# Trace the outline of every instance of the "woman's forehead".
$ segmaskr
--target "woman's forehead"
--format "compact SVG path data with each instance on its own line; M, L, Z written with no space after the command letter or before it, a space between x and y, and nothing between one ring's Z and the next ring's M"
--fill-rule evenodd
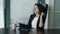
M38 6L36 4L34 8L37 8Z

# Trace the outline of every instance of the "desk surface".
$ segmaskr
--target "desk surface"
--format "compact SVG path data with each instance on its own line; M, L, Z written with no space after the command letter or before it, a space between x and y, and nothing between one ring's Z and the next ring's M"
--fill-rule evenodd
M33 29L29 32L25 32L15 31L11 31L7 29L0 29L0 34L60 34L60 29L50 29L41 31L39 30Z

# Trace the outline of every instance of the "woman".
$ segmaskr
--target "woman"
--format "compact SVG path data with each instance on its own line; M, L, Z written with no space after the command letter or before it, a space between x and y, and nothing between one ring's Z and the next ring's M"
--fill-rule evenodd
M29 28L40 29L44 29L45 18L45 14L43 13L44 11L44 6L40 4L36 3L38 4L35 4L34 9L34 14L31 15L29 20L28 25L31 27Z

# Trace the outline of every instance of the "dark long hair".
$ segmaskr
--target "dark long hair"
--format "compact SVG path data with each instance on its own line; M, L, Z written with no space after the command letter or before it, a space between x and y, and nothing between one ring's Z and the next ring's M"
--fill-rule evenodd
M37 5L37 6L39 10L39 14L42 14L40 13L44 12L44 6L38 3L36 3L35 6Z

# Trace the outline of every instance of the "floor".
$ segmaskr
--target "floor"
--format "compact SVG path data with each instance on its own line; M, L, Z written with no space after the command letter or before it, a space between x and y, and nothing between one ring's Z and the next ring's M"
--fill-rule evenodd
M18 29L17 31L6 29L0 29L0 34L60 34L60 29L52 29L41 31L35 29L31 29L31 31L29 32L20 32Z

